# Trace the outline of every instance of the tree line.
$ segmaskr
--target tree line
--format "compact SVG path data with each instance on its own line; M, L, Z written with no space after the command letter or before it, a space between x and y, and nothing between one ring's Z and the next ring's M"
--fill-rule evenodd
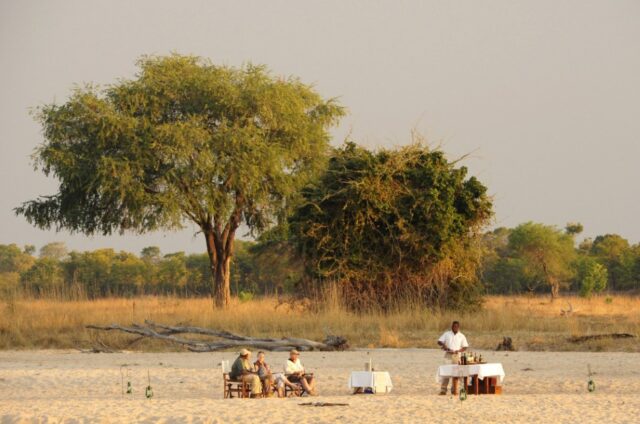
M172 295L184 297L195 297L208 296L210 292L209 260L206 254L187 254L179 252L163 254L157 246L146 247L138 254L106 248L90 251L68 251L64 243L54 242L41 247L37 256L35 246L28 245L21 248L15 244L0 245L0 293L4 296L26 296L69 299L93 299L105 297L126 297L144 295ZM269 295L292 291L293 284L296 278L297 269L288 269L279 261L274 263L273 258L259 252L254 241L237 241L236 254L232 263L233 270L231 282L232 293L246 300L257 294Z
M485 249L481 278L485 283L488 292L504 294L549 292L556 297L560 290L569 290L587 297L606 290L615 291L631 291L640 289L640 243L633 245L619 234L606 234L576 242L575 237L582 232L583 226L578 223L569 223L563 230L555 227L537 223L528 222L513 228L498 228L483 235L482 239Z
M477 271L481 293L504 294L548 293L566 291L588 297L598 293L640 290L640 243L633 245L618 234L608 234L576 242L575 237L582 228L579 224L570 224L563 230L543 224L527 222L513 228L500 228L481 234L481 264ZM101 249L83 252L69 251L63 243L55 242L42 246L37 253L34 246L0 245L0 292L3 296L14 295L26 295L39 297L80 298L122 297L145 295L173 295L187 297L210 296L208 254L163 253L155 246L145 248L138 254L110 249ZM244 300L263 295L294 294L299 291L305 274L305 262L295 259L292 251L284 252L280 241L276 250L273 240L262 239L257 241L237 241L236 254L231 265L231 293Z

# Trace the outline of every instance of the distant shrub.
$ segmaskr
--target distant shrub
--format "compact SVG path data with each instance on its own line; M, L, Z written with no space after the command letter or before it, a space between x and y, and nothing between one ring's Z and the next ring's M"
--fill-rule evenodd
M606 288L608 277L607 269L602 265L594 261L590 261L585 264L583 274L581 279L580 292L580 296L585 297L589 297L594 293L602 292Z
M238 295L240 302L246 302L250 301L254 299L254 294L250 292L242 291L240 291Z

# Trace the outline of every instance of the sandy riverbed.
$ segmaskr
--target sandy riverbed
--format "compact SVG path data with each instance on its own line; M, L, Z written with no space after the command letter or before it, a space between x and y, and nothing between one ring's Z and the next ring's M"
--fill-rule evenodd
M349 371L361 369L367 358L366 351L303 353L302 360L319 378L320 396L316 398L262 399L222 399L221 374L218 365L222 359L233 359L233 353L157 353L88 354L62 351L0 351L0 423L116 422L211 423L246 422L274 423L287 421L306 423L342 422L498 422L546 423L559 422L590 422L627 423L640 422L640 353L623 353L481 352L490 362L502 362L507 375L503 383L504 395L470 397L464 403L450 396L439 396L434 374L442 359L441 351L418 349L371 350L374 364L391 373L394 387L389 395L351 395L347 387ZM129 396L121 394L120 366L124 363L130 367L134 393ZM597 388L594 393L587 393L587 363L591 364ZM348 406L310 407L298 405L307 401L348 403ZM155 397L149 400L143 395L146 384L149 369ZM286 359L285 353L270 353L267 358L274 367Z

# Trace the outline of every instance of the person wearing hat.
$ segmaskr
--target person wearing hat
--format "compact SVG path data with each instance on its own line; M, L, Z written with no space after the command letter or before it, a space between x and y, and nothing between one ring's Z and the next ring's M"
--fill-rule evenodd
M304 389L308 393L313 396L317 395L315 387L315 380L313 376L306 374L303 366L300 361L299 357L300 353L296 349L290 350L290 356L285 365L285 375L288 380L293 383L300 383Z
M233 363L229 377L234 380L245 382L249 384L251 392L251 397L259 397L262 393L262 387L260 379L251 364L249 359L251 355L250 351L244 348L240 350L238 358Z

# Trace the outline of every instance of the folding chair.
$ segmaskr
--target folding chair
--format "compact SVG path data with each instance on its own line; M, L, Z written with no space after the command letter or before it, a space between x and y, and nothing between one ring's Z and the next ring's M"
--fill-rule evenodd
M223 377L223 397L226 399L233 398L235 393L239 398L248 398L250 394L249 387L247 383L242 380L236 380L230 378L229 374L231 370L228 359L221 362L221 366Z

